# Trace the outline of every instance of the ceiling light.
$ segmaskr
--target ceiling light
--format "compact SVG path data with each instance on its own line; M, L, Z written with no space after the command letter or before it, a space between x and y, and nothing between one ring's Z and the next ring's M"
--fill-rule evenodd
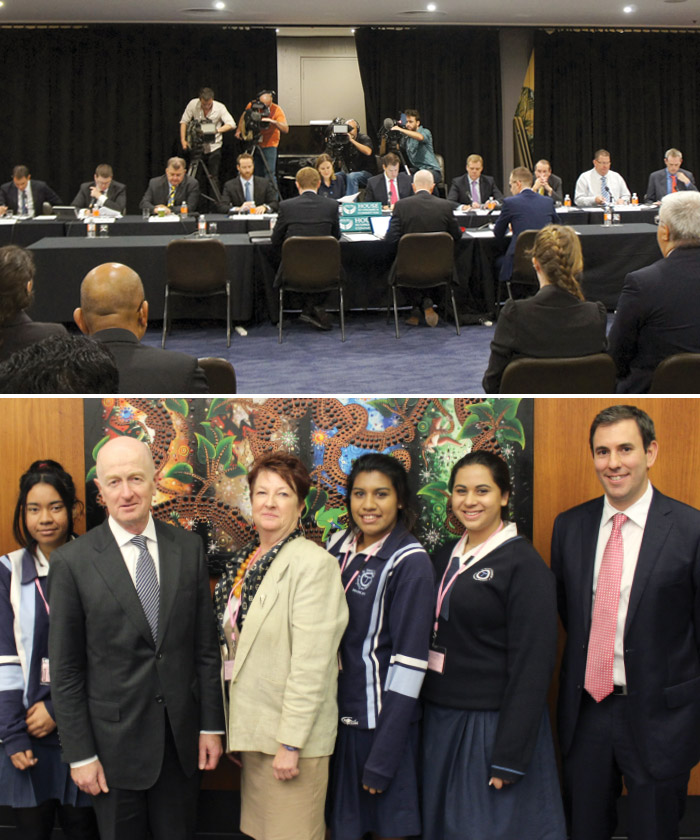
M217 0L214 4L215 9L220 10L221 10L225 9L225 3L221 0Z
M427 6L427 11L432 12L436 11L436 4L432 3L429 3Z
M623 8L623 12L627 14L635 12L638 8L634 5L628 5Z

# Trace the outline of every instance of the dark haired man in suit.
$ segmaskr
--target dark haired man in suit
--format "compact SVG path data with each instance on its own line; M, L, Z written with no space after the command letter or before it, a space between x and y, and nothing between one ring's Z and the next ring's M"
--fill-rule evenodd
M372 177L368 179L363 201L368 202L380 202L383 207L392 207L399 199L406 198L412 195L412 183L411 176L404 172L399 171L400 161L397 155L390 152L382 157L383 173Z
M628 791L629 840L670 840L678 835L690 770L700 760L700 512L661 493L650 485L647 475L659 452L652 419L636 406L616 405L602 410L593 420L589 438L593 464L605 494L557 516L553 529L551 563L557 581L560 616L567 635L560 680L558 723L564 773L565 801L572 840L610 840L616 824L616 802L621 793L623 778Z
M199 203L200 189L198 181L193 177L187 174L186 163L184 159L179 157L173 157L168 160L164 175L151 179L139 206L143 210L147 210L151 213L162 213L167 216L173 212L178 212L182 204L186 202L189 212L195 212Z
M126 186L114 180L112 167L108 164L99 164L96 168L93 181L83 183L71 204L78 209L89 209L105 207L126 214Z
M233 212L248 212L252 214L270 212L277 212L279 204L276 190L269 179L254 175L254 161L252 153L244 152L238 156L237 163L238 177L226 181L219 210L224 213Z
M220 662L206 560L200 536L152 518L150 509L156 489L154 464L148 445L134 438L121 436L104 443L96 457L96 483L109 514L107 521L53 553L48 584L52 617L49 641L52 693L64 758L78 787L92 796L102 840L192 840L200 776L197 770L215 769L221 754L224 719L219 674Z
M33 216L42 215L44 202L53 205L61 205L63 200L44 181L33 180L28 167L23 165L14 166L11 181L0 186L0 215L4 215L9 210L16 214Z

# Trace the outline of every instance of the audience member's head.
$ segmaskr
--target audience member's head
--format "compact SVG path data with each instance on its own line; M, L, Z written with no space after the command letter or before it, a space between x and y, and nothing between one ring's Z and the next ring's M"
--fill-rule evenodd
M657 237L662 253L666 254L671 250L678 247L700 247L700 193L693 191L684 191L665 195L661 202L659 212L659 223Z
M148 303L145 299L143 286L139 275L129 267L119 263L104 263L91 270L82 281L80 293L80 306L74 312L74 319L83 334L90 335L102 330L116 328L129 330L141 339L146 331L148 323Z
M434 189L434 178L432 172L428 170L418 170L413 177L413 188L416 193L419 191L424 190L430 192Z
M317 191L321 182L321 177L317 169L313 167L303 167L296 173L296 183L300 193L307 190Z
M533 176L529 169L525 167L517 167L511 171L509 178L509 184L511 191L514 195L519 193L525 188L531 187L533 182Z
M28 307L32 301L32 289L35 272L34 258L31 252L14 245L0 247L0 325L7 323L20 312Z
M570 226L556 225L548 225L537 233L531 253L533 263L541 283L560 287L580 300L585 299L577 278L583 270L583 259L578 235Z
M16 352L0 365L0 393L41 394L117 394L119 389L119 375L113 355L103 343L84 336L55 335Z

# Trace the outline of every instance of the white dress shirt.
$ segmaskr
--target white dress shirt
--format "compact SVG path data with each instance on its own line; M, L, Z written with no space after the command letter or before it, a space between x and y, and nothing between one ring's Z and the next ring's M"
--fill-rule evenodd
M575 204L580 207L587 207L596 206L595 196L603 196L602 185L602 177L594 168L581 174L576 182L575 193ZM612 170L605 175L607 187L615 201L622 199L629 200L631 196L630 191L623 177Z

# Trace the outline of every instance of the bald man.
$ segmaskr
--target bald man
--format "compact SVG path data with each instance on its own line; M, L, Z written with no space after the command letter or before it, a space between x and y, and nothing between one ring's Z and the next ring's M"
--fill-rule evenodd
M139 275L127 266L117 263L105 263L91 270L82 281L80 306L74 312L74 320L81 331L105 344L112 352L116 360L120 379L120 394L210 393L204 370L199 367L197 359L182 353L150 347L141 343L148 324L148 303L145 299L143 286Z

